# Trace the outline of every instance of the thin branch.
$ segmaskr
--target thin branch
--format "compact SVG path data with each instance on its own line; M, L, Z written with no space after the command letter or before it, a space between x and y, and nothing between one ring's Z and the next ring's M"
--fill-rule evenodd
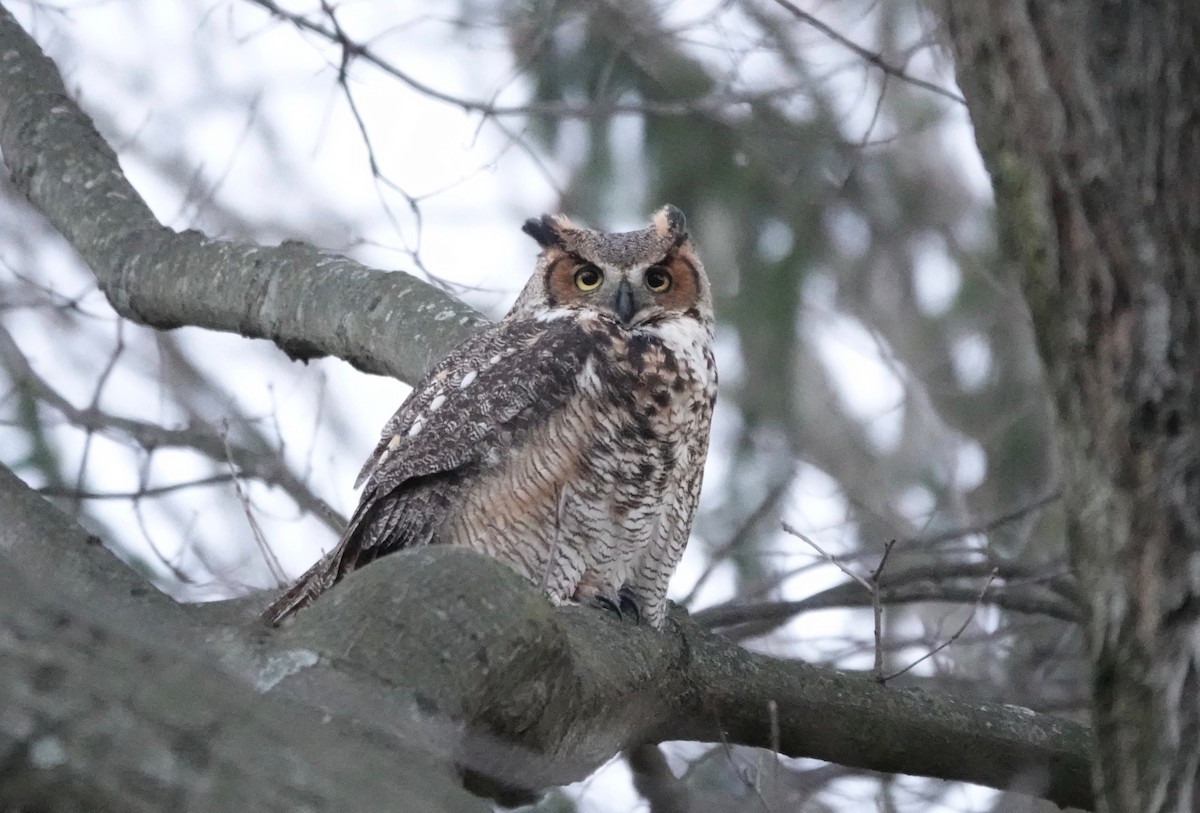
M862 161L863 152L872 144L870 137L879 120L887 93L889 75L885 73L881 82L878 94L871 118L858 144L859 150L854 156L853 160L841 184L843 189L848 187ZM901 366L895 364L890 353L881 353L880 356L890 368ZM906 375L901 371L897 377L904 385L906 392L909 386Z
M992 583L997 575L997 571L994 570L986 581L973 608L962 624L951 637L907 666L883 678L881 682L885 682L906 673L918 665L946 648L957 640L964 632L977 613Z
M403 242L407 243L401 223L384 194L384 187L403 197L415 219L415 245L411 247L405 245L404 252L424 275L444 290L449 290L449 286L425 267L420 255L423 216L418 200L399 185L386 176L378 162L375 149L364 119L349 85L349 68L354 57L362 55L366 49L347 34L337 19L334 7L326 0L321 0L321 8L333 29L328 33L332 40L341 50L336 81L346 101L367 153L369 168L378 201L394 231Z
M908 74L900 67L890 64L880 55L852 41L810 13L801 9L789 0L773 0L798 19L819 31L830 39L846 48L863 60L881 70L885 75L894 77L913 86L927 90L961 105L966 106L966 100L960 95L931 82L914 77Z
M228 483L236 478L237 474L218 474L202 478L154 487L141 487L133 491L111 492L80 491L76 489L54 486L45 486L37 490L41 495L51 497L66 497L82 500L138 500L144 498L161 496L187 489Z
M709 554L707 564L687 594L678 602L684 606L691 605L700 590L712 576L718 567L741 545L745 542L747 537L752 531L772 510L786 492L792 481L792 475L790 471L787 476L782 478L770 488L765 496L751 512L741 521L725 542L717 547Z
M773 698L768 700L767 707L769 722L769 749L764 750L764 760L769 753L770 777L775 788L778 789L778 780L781 752L781 734L778 701ZM759 775L760 782L766 772L760 764Z
M883 615L881 596L880 581L883 572L896 541L892 539L885 545L884 552L878 565L872 573L870 579L873 613L875 653L873 670L877 680L883 683L884 651L882 635Z
M226 451L226 462L229 467L237 497L242 508L261 556L277 585L281 587L287 585L289 581L270 544L252 512L249 498L242 486L241 481L237 476L237 469L233 459L233 450L229 442L229 426L227 421L222 423L221 437Z
M154 423L109 414L97 409L78 409L36 372L9 332L0 325L0 356L11 370L15 383L61 414L70 424L86 431L97 432L132 441L147 450L166 447L190 449L214 461L223 462L228 458L225 442L220 434L204 426L194 424L186 429L170 429ZM252 478L280 487L302 509L311 513L332 529L339 532L344 527L345 519L327 503L315 495L278 458L264 459L264 452L233 446L233 456L240 476Z
M870 596L873 613L874 660L873 672L878 682L884 682L883 610L883 601L881 595L880 581L892 550L896 543L894 539L885 544L884 551L878 564L866 579L855 573L825 551L812 539L786 522L781 524L784 531L800 539L812 547L828 561L832 563L859 585L865 588Z
M195 583L193 576L183 569L179 563L184 551L180 549L174 558L167 557L147 524L143 509L143 504L139 501L134 501L132 505L132 511L138 528L147 547L152 553L154 557L171 576L175 581L182 585L191 585Z
M1001 576L1009 586L1032 581L1043 582L1071 604L1078 604L1078 592L1071 578L1069 568L1054 574L1032 571L1012 562L1000 564L986 562L977 564L952 563L939 565L928 569L928 578L939 580L952 577L952 572L962 576L985 576L992 566L1001 568ZM907 549L931 548L965 536L989 533L1005 525L1021 520L1044 506L1061 498L1061 490L1055 489L1031 502L982 521L949 529L932 536L907 538L900 543ZM740 602L752 601L768 594L790 577L809 570L811 563L772 574L752 591L737 597ZM840 558L843 563L863 559L874 554L867 550L862 549L844 554ZM1073 621L1078 617L1073 613L1066 617ZM915 573L915 569L908 569L904 574Z
M837 558L828 553L808 536L786 522L782 522L782 529L787 533L803 541L819 553L825 559L834 565L850 578L869 592L873 591L870 581L851 570L840 562Z
M245 0L302 29L320 36L347 49L351 57L362 59L412 89L432 99L446 103L468 112L480 113L486 117L544 115L562 119L597 119L623 114L678 116L687 116L702 112L717 112L735 106L757 104L774 99L789 97L808 90L807 84L796 84L756 91L730 91L677 102L630 102L597 100L585 105L548 102L535 102L513 105L501 105L494 102L457 96L437 89L417 79L380 56L368 47L302 15L285 10L272 0Z
M832 608L865 608L873 606L869 595L861 591L861 586L856 582L842 584L805 598L793 601L773 601L744 604L726 604L696 612L692 617L707 629L721 629L735 638L751 637L765 634L803 613ZM1007 586L990 590L983 603L1016 612L1027 613L1075 623L1080 621L1079 608L1052 593L1030 589L1014 589ZM912 584L884 585L881 601L886 605L893 605L928 602L957 603L973 603L978 597L975 589L953 584L917 582Z
M717 728L720 741L721 751L733 772L747 789L752 791L766 813L771 813L767 800L762 795L757 778L750 775L749 768L737 760L725 731L725 727L720 724L720 716L714 712L714 716L718 724Z
M116 331L116 344L97 380L88 410L93 411L98 411L101 398L106 385L116 366L118 360L124 351L124 320L118 320ZM93 438L93 430L90 428L85 431L85 438L80 458L75 487L78 492L83 491L88 467ZM72 507L73 513L78 514L81 508L80 500L74 500Z
M1003 526L1020 520L1037 510L1062 498L1062 489L1057 487L1040 497L1006 512L977 523L961 526L929 536L914 539L906 544L931 546L968 536L989 533Z

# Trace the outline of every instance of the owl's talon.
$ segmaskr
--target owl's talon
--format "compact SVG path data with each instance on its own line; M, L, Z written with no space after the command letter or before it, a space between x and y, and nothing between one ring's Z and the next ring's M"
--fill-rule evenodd
M631 589L627 586L623 586L618 590L619 607L618 614L623 616L622 613L631 615L635 623L640 625L642 618L641 606L638 599Z
M624 601L616 600L609 595L604 593L597 593L591 600L592 606L615 613L619 620L624 620L623 609Z

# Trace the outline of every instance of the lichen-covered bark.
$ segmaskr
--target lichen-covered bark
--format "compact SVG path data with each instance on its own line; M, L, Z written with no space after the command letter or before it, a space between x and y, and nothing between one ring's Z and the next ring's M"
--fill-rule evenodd
M114 801L149 782L153 797L205 801L197 809L236 809L206 801L310 792L322 808L344 781L381 795L400 793L412 782L444 806L413 809L456 809L455 797L438 784L451 763L465 768L473 787L507 791L550 786L582 779L622 749L645 743L690 739L779 748L783 754L836 761L854 767L940 777L1024 792L1076 807L1090 806L1091 734L1079 724L1007 706L974 704L924 692L880 686L870 678L754 654L702 629L677 610L663 633L586 608L554 608L519 576L493 561L459 548L424 548L387 557L357 573L280 631L263 627L253 612L263 599L186 609L136 587L136 577L12 475L0 468L0 515L40 518L0 527L0 710L0 744L25 799L70 803L69 787L109 788ZM376 781L370 774L381 748L430 775L395 772ZM37 745L51 730L64 753L58 774L43 774ZM186 744L164 776L146 778L148 754ZM338 753L292 785L278 763L311 765L332 749ZM87 751L88 737L104 739L103 755ZM328 725L313 733L314 708L327 716ZM200 767L186 761L202 746L207 761ZM345 761L361 758L360 769L344 771ZM48 668L58 677L49 684L38 677ZM114 730L92 714L101 708ZM773 712L780 736L773 742Z
M17 24L8 11L0 5L0 150L14 185L61 232L95 273L98 283L117 312L133 321L163 329L189 325L271 340L295 359L335 355L369 372L384 373L412 382L487 319L458 300L402 272L383 273L295 241L274 247L214 240L194 231L176 233L160 224L123 174L114 153L96 131L89 117L69 98L56 68Z
M1200 801L1200 446L1200 53L1200 7L1188 0L1160 3L1006 2L939 5L981 149L993 176L1005 242L1025 290L1057 410L1067 496L1070 554L1085 592L1098 746L1095 776L1101 807L1111 810L1193 810Z
M0 569L0 743L0 808L7 810L104 811L223 810L286 811L307 810L374 810L485 811L491 808L459 787L450 765L412 747L363 739L347 750L345 736L323 723L319 714L278 699L260 697L197 657L155 636L135 635L127 625L112 620L100 605L80 606L71 596L60 593L52 573L36 577L15 568Z
M352 740L315 711L280 698L266 697L214 666L212 653L199 646L200 630L185 626L183 609L172 612L157 605L165 600L4 469L0 471L0 660L0 809L74 811L246 810L262 811L410 809L464 813L491 809L459 787L449 762L379 731Z

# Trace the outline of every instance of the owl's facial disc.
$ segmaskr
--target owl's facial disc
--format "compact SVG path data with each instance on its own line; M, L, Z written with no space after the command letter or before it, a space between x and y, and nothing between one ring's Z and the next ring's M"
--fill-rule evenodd
M676 288L675 274L670 265L674 258L669 256L651 265L623 268L600 262L592 262L576 254L564 252L548 266L547 288L553 305L597 311L613 318L626 328L634 328L640 324L660 321L673 315L671 311L686 309L690 304L677 297L681 292L686 299L690 286L685 282Z
M708 294L702 271L690 242L684 238L681 242L635 257L619 254L601 247L584 246L574 250L551 245L543 250L543 290L549 307L593 312L605 316L628 330L635 330L679 319L698 319L705 310Z

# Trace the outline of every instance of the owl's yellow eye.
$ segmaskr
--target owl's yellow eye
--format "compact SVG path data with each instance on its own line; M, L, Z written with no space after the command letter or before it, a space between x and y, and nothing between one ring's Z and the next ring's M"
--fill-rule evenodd
M599 287L603 281L603 274L601 270L593 265L588 264L582 266L577 269L574 275L574 281L576 286L580 291L587 292L593 291Z
M664 293L670 289L672 282L671 276L668 270L661 266L653 266L647 269L645 276L645 283L648 289L655 293Z

